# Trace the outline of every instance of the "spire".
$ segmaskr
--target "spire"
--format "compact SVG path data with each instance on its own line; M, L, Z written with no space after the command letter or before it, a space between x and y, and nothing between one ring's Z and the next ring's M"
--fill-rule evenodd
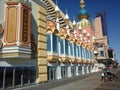
M68 19L69 21L69 17L67 11L67 10L66 8L66 13L65 17L66 21Z
M85 7L85 1L84 0L80 0L80 7L83 8Z
M59 12L59 8L57 2L57 0L56 1L56 3L55 12Z
M73 25L76 25L75 17L73 17Z

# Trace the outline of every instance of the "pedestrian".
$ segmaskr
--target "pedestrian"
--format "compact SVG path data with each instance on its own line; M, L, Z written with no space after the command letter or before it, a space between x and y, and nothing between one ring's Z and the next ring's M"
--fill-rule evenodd
M104 72L102 72L101 75L101 81L104 81L105 77Z
M108 76L107 72L104 72L104 82L107 82L108 80Z

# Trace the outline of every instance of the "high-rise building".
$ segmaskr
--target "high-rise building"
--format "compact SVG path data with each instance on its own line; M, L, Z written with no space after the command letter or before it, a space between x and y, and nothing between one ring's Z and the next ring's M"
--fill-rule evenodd
M101 11L101 12L96 13L96 18L99 17L101 18L102 30L102 32L103 36L107 36L108 37L107 24L106 18L106 14L105 11Z
M115 61L115 56L114 58L110 58L111 54L112 55L109 48L109 43L108 34L107 27L106 16L105 11L101 11L101 12L96 13L95 22L94 20L95 30L95 36L97 44L98 55L97 58L98 62L103 63L107 66L106 67L110 65L111 64L115 64L112 62ZM106 64L107 63L108 63L110 64Z
M107 59L108 57L108 52L107 52L109 45L108 47L109 43L108 41L110 40L108 40L107 27L106 20L106 16L104 11L97 13L95 19L94 26L95 24L95 36L96 40L98 43L98 54L97 58L100 59Z

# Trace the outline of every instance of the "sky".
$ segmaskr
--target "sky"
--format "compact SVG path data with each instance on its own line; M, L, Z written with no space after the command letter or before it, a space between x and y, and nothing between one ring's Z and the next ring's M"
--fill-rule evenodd
M116 58L120 64L120 0L85 0L85 8L88 10L90 17L89 19L92 20L95 16L96 13L101 11L105 11L106 13L107 27L108 31L109 43L109 47L113 48L115 52L116 56ZM61 10L65 13L66 13L66 8L69 15L71 22L73 19L74 16L75 18L75 20L78 21L77 14L78 16L78 13L80 10L79 4L80 0L57 0L58 5ZM52 0L55 2L56 2L56 0Z

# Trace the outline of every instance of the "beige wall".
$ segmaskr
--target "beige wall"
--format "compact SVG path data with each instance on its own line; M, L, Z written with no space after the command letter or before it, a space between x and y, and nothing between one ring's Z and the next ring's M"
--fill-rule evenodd
M107 59L108 57L108 50L107 52L108 46L108 37L107 36L103 36L102 32L103 34L102 30L102 26L101 17L96 17L94 23L95 21L95 36L96 40L98 43L99 44L103 44L103 47L98 47L98 52L103 51L104 51L104 57L100 57L98 54L97 59Z
M96 39L102 38L103 37L102 32L102 26L101 21L101 17L97 17L96 19L95 17L95 35Z
M47 81L47 48L46 44L47 46L46 41L46 23L47 25L46 18L46 9L43 7L39 5L37 8L37 19L38 33L38 49L37 47L38 52L37 65L38 63L37 74L37 78L36 83L41 83L39 82Z

